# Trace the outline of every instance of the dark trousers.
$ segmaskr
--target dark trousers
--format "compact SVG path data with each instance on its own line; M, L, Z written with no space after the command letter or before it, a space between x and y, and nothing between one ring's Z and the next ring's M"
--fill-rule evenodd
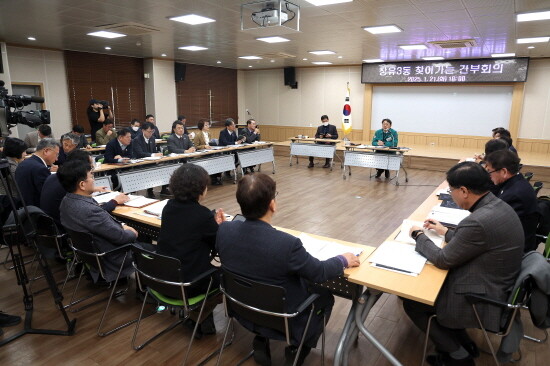
M331 160L330 158L326 158L326 160L325 164L328 165L330 164ZM314 164L313 163L314 161L314 157L311 157L310 155L309 159L310 163Z
M437 352L445 352L450 353L456 351L462 346L473 342L469 337L465 329L453 329L445 327L439 324L436 318L432 319L430 330L430 339L435 344ZM403 307L406 313L416 326L426 333L429 317L432 315L436 314L435 307L403 298Z

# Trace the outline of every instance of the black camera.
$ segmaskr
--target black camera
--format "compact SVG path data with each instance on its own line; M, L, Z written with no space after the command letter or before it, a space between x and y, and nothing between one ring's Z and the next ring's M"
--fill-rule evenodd
M41 97L24 95L8 95L8 90L4 87L5 83L0 80L0 128L2 137L9 136L10 132L10 129L18 124L23 124L33 128L35 128L42 124L50 124L50 112L47 110L23 111L22 108L32 103L43 103L45 98Z
M103 109L108 109L109 107L109 102L104 100L102 100L98 102L100 103L98 104L101 104Z

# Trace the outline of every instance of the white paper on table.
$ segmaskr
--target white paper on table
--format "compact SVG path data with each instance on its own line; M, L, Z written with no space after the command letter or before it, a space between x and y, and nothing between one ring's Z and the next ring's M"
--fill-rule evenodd
M432 218L438 221L449 224L453 225L457 225L466 217L470 215L470 212L467 210L444 207L438 205L433 207L427 218Z
M268 142L264 141L256 141L252 144L265 144Z
M152 156L148 157L144 157L143 160L148 161L158 160L162 158L163 157L157 156Z
M102 204L108 202L113 199L118 195L121 193L117 191L111 191L113 192L101 193L97 195L91 195L98 204Z
M315 238L309 235L302 233L299 237L304 247L308 253L319 260L323 261L348 252L358 256L364 251L361 247L349 246L330 241Z
M226 146L211 146L211 149L214 150L218 150L226 148Z
M368 145L360 144L362 145L355 146L355 148L364 149L368 147Z
M136 195L130 195L129 193L128 197L129 199L130 200L123 204L125 205L125 206L138 208L141 207L151 204L158 201L159 200Z
M411 244L416 244L415 240L410 237L409 233L412 226L416 226L423 227L424 222L409 220L404 220L401 226L401 230L394 240L400 242ZM444 236L436 233L435 231L427 229L423 229L424 234L436 245L441 248L444 240Z
M145 213L154 215L160 218L162 215L162 211L165 206L168 202L169 200L166 199L153 204L144 209Z
M379 268L394 271L400 273L416 276L422 271L427 259L415 251L415 246L408 244L391 241L387 241L382 243L369 258L369 261L374 264Z

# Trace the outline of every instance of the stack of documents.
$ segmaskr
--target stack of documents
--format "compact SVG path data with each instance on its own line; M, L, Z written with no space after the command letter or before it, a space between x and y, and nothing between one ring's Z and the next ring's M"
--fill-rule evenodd
M411 227L415 226L422 227L424 223L419 221L405 220L404 219L401 229L400 233L396 236L395 241L411 244L415 245L416 244L415 240L411 238L409 234ZM444 236L437 234L434 230L423 229L424 234L436 245L441 248L444 240Z
M416 276L421 272L426 262L426 258L419 254L415 250L415 246L408 244L391 241L388 241L381 244L369 258L369 260L372 264L375 267L407 275Z
M128 194L129 201L124 204L125 206L134 207L142 207L147 205L158 201L158 200L136 195L132 195ZM121 193L117 191L113 191L93 196L94 200L100 204L106 203L113 199Z
M455 227L466 217L471 213L467 210L459 209L444 207L438 205L433 207L429 215L428 214L428 218L432 218L442 223L443 225Z
M335 242L318 239L306 234L302 233L299 237L304 247L308 253L319 260L323 261L345 253L352 253L357 256L361 254L363 250L361 247L343 245Z
M144 157L143 160L145 161L149 161L158 160L162 158L161 156L152 156L148 157Z
M161 218L163 209L168 202L169 200L167 199L163 200L151 205L144 209L144 212L158 217Z

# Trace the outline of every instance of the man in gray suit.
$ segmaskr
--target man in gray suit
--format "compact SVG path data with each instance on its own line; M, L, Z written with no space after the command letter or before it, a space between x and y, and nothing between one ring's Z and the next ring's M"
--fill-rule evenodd
M172 123L172 134L168 138L167 142L167 146L169 153L174 153L178 154L195 152L195 148L193 143L188 136L189 135L184 134L184 124L178 120Z
M39 126L37 130L27 133L24 140L28 147L27 153L34 153L38 144L42 139L47 138L53 138L52 133L51 126L43 124Z
M431 322L430 337L436 347L437 354L428 356L427 361L432 365L475 365L474 358L479 355L476 345L468 336L465 329L478 327L472 307L465 298L465 294L478 294L502 301L506 301L520 269L524 243L523 229L518 216L510 206L489 192L491 185L490 175L478 164L471 162L464 162L456 165L447 172L450 193L453 199L461 208L470 210L471 214L460 222L455 230L448 229L435 220L430 219L425 222L424 227L445 236L446 246L439 248L425 235L420 227L411 228L410 236L416 240L416 250L439 268L449 270L447 278L433 307L410 300L403 300L404 309L412 321L422 330L426 331L428 319L433 313L438 316ZM487 304L478 306L479 315L485 327L494 332L500 328L501 308Z
M94 191L94 180L91 164L78 160L68 161L59 173L59 180L67 192L61 203L60 210L60 217L62 225L67 229L73 231L91 233L99 251L108 251L129 243L134 243L138 235L135 229L117 221L94 200L91 195ZM105 261L105 280L109 282L114 281L124 256L124 252L114 256L107 257ZM127 257L121 278L126 276L132 271L131 258ZM91 272L94 282L97 282L99 276L97 272Z

